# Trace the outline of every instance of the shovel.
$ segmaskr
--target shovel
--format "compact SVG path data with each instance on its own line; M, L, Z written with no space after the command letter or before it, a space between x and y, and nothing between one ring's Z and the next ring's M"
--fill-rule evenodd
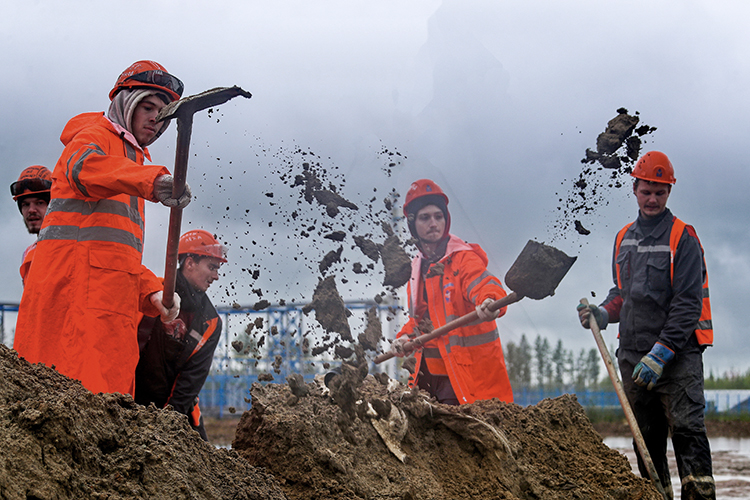
M489 311L494 311L527 297L538 300L554 294L555 289L575 261L577 257L570 257L561 251L549 246L530 240L519 255L505 276L505 283L513 291L506 296L491 303L488 307ZM459 327L472 323L477 322L479 318L476 311L472 312L451 321L429 333L421 335L406 343L404 347L407 352L423 347L426 342L443 335ZM375 357L374 361L377 365L395 356L392 352L387 352Z
M639 453L643 461L646 466L651 480L657 490L665 499L669 499L662 485L649 452L647 448L634 414L627 399L622 383L615 369L613 361L605 344L598 325L592 314L589 320L589 325L607 369L610 378L612 382L632 433ZM582 298L579 302L587 307L589 304L586 298Z
M222 104L237 96L250 98L251 94L236 86L216 88L172 102L163 108L156 117L156 122L177 118L177 139L172 198L178 198L183 194L185 187L188 162L188 155L194 114L204 109ZM182 213L182 208L170 208L166 260L164 278L164 289L162 303L168 309L173 306L176 275L176 270Z

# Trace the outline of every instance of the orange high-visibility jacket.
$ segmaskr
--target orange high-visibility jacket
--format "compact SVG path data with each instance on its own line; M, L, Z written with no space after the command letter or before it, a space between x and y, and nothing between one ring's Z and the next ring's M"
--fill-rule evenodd
M61 136L65 148L54 170L50 201L27 277L18 315L14 344L18 354L31 362L41 362L72 378L80 380L91 392L133 393L135 369L138 360L137 323L141 312L154 316L159 314L147 297L162 287L160 280L141 264L144 226L144 199L153 200L153 184L157 176L169 173L165 166L154 165L144 166L144 154L149 160L148 151L141 150L132 136L115 127L102 113L85 113L75 117L68 122Z
M488 261L486 254L478 245L466 243L451 234L445 256L437 263L431 265L424 280L421 273L422 255L418 255L412 262L412 274L407 287L410 318L396 337L407 335L412 339L421 334L417 326L426 309L435 329L472 311L487 298L497 300L507 295L498 278L489 273L486 268ZM416 370L418 370L423 356L431 373L447 375L458 399L461 404L494 398L507 402L513 402L512 391L506 368L499 334L494 321L470 324L456 329L427 343L424 348L416 352ZM417 383L417 371L410 376L409 385L413 388ZM507 308L501 308L500 315L504 315Z
M20 274L23 282L25 282L26 277L32 261L36 246L37 242L35 240L24 252L22 258L22 263L19 269Z

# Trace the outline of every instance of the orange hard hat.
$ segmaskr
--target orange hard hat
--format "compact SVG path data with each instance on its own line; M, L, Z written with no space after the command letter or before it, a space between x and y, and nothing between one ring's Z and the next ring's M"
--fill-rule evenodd
M184 90L184 85L179 79L167 72L166 68L154 61L146 60L142 60L134 63L121 73L109 95L111 101L119 90L130 88L153 88L165 92L174 100L179 100Z
M182 255L189 254L217 258L223 263L227 262L226 256L227 252L226 247L218 242L211 233L207 231L198 229L200 230L192 230L187 232L180 237L178 248L178 255Z
M414 217L419 210L431 204L435 205L442 210L446 221L444 236L449 234L451 218L447 206L449 201L447 196L438 185L431 180L427 179L421 179L412 183L406 195L403 210L404 214L407 219L407 225L412 235L417 239L417 233L414 221Z
M10 185L10 190L14 200L17 201L19 197L38 194L45 194L49 196L52 183L52 175L49 169L40 165L35 165L26 168L21 173L17 181Z
M638 161L631 174L633 177L651 182L671 184L675 184L676 180L673 167L669 159L664 153L657 151L652 151L644 154Z

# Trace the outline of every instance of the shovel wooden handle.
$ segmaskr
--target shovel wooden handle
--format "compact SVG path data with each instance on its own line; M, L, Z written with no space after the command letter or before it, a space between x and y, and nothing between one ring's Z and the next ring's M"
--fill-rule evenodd
M429 333L423 334L408 342L404 346L405 351L410 352L419 348L423 347L425 343L433 339L441 336L461 326L478 321L479 319L476 310L472 312L451 321ZM488 306L489 310L494 311L521 300L524 296L518 296L514 291L506 296L495 301ZM393 352L389 351L374 358L374 363L379 364L396 356Z
M654 465L631 407L628 401L621 381L616 370L612 359L604 341L596 319L591 314L589 318L589 326L593 334L598 348L606 366L609 376L613 384L638 450L648 470L649 476L657 490L665 499L669 499L662 485ZM585 297L580 300L581 304L588 306L589 302Z

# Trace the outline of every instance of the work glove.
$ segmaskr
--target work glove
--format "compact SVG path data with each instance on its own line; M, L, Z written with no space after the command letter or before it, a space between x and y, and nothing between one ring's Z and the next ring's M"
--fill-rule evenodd
M162 302L163 296L163 291L161 290L155 292L150 295L150 300L160 313L160 320L165 324L173 322L179 314L180 310L180 304L181 300L179 295L176 293L173 294L173 304L171 308L167 309Z
M397 357L403 357L409 355L413 350L406 351L406 343L410 341L407 336L403 336L394 340L391 346L391 352Z
M635 383L640 386L645 386L647 390L651 390L655 385L662 374L665 365L674 358L675 353L670 349L657 341L654 345L649 353L643 357L635 367L632 376Z
M577 308L579 319L584 328L589 329L590 327L590 316L594 316L596 323L600 329L606 328L608 321L608 313L604 308L593 305L578 304Z
M192 197L189 185L186 182L184 193L178 198L173 198L172 195L174 181L173 176L165 174L157 177L154 182L154 197L164 205L170 208L177 208L181 209L186 207L190 202Z
M476 306L476 311L479 318L482 322L484 322L496 319L499 315L500 309L494 311L490 311L489 306L495 301L491 298L487 298L480 304Z

